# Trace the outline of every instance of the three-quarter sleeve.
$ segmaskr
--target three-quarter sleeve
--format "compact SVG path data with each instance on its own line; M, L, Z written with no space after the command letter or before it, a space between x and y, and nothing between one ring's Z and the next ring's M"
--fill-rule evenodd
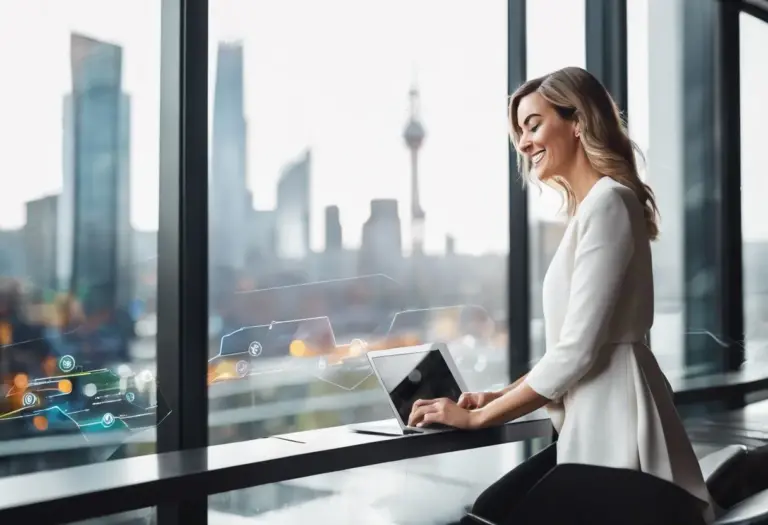
M558 343L552 348L548 348L545 354L529 373L525 381L536 392L549 399L559 399L589 371L606 339L610 321L629 263L634 251L634 239L628 209L620 194L615 191L608 191L598 197L578 220L577 239L567 308Z

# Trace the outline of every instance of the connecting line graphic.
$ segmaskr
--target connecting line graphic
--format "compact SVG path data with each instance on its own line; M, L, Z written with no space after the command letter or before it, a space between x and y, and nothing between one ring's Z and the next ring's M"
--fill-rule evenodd
M95 431L126 431L131 434L156 427L171 413L164 404L164 413L159 413L157 400L150 401L152 396L163 397L157 388L153 374L147 370L129 375L106 368L84 371L75 371L75 359L71 356L63 356L59 361L59 366L65 374L29 379L23 374L18 375L5 397L12 405L8 411L0 414L0 425L18 421L26 422L39 433L50 432L71 431L79 433L87 444L92 442L91 434Z

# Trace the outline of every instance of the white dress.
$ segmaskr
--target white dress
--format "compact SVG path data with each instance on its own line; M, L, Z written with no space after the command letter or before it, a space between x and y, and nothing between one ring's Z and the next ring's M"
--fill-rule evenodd
M702 501L703 511L708 522L713 520L713 510L697 459L675 407L667 380L645 341L653 321L654 305L651 250L641 205L632 190L608 177L602 177L589 191L569 224L545 277L543 288L543 305L546 335L546 353L530 372L525 382L537 393L554 401L546 407L559 436L557 447L557 463L578 463L639 470L677 484Z

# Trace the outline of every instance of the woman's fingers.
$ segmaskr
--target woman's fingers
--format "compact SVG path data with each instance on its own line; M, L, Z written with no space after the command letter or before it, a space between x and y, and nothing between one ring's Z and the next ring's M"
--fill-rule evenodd
M470 409L477 408L479 404L479 396L474 393L463 393L460 397L457 405L462 408L466 409Z
M435 412L438 410L437 403L430 403L428 404L424 404L418 407L414 407L410 415L408 423L409 426L414 426L421 422L427 414Z
M415 401L413 405L412 409L415 409L421 407L421 406L430 405L436 402L438 400L434 399L420 399L416 401Z

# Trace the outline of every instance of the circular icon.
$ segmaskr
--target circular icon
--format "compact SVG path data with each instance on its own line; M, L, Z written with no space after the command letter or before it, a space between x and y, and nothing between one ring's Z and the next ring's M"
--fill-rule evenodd
M71 372L75 367L75 359L70 355L65 355L60 358L59 363L59 368L64 372Z
M35 405L37 401L37 397L34 393L28 392L24 394L23 399L23 405L26 406L30 406Z
M83 387L83 391L84 395L88 397L92 397L96 395L98 391L98 390L97 386L93 383L88 383Z
M126 401L130 402L128 403L133 403L135 400L135 393L133 392L127 392L125 396Z
M320 358L318 362L318 369L323 370L327 368L328 364L325 358Z
M236 372L240 377L244 377L248 372L249 367L248 362L244 361L241 360L236 363Z
M257 341L252 341L254 342L251 342L248 348L248 352L251 356L256 357L260 356L262 352L262 347L261 343Z
M114 423L115 421L114 415L108 412L102 416L101 422L104 427L107 428L111 427Z

